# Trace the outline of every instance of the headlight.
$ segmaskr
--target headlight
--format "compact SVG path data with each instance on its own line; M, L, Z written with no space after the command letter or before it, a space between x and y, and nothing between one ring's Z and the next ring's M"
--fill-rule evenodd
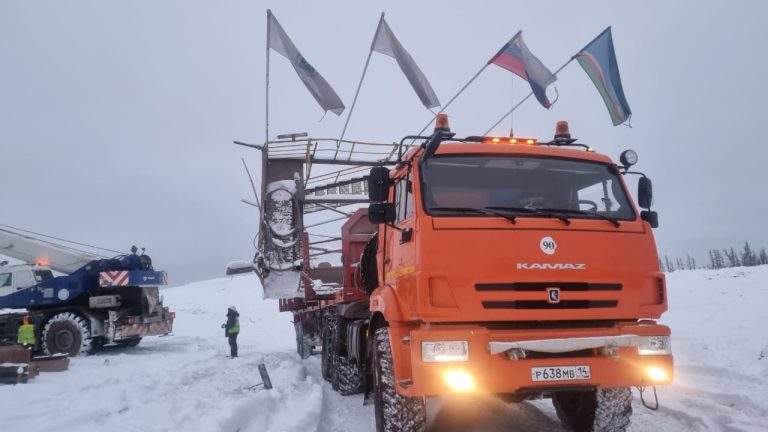
M422 361L427 362L449 362L468 361L468 341L435 341L427 342L425 341L421 343L422 355Z
M637 347L639 355L672 355L670 336L649 336L647 337L642 337Z

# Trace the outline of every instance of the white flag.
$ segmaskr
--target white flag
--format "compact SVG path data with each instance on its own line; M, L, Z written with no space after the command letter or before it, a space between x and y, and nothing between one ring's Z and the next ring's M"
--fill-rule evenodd
M395 36L382 16L371 48L372 50L395 58L400 68L407 78L411 85L423 104L428 108L432 108L440 106L440 102L427 79L415 62L411 56L405 49Z
M307 88L314 98L325 111L329 110L338 116L344 111L345 107L342 101L333 89L328 83L311 65L301 54L285 32L269 9L268 12L268 29L267 33L268 41L268 48L273 49L288 59Z

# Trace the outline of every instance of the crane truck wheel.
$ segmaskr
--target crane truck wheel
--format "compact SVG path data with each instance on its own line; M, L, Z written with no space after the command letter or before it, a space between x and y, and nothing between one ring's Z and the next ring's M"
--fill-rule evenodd
M623 432L629 427L632 410L632 392L627 386L618 388L601 388L589 391L565 391L555 392L552 397L553 403L558 417L563 425L576 432Z
M397 394L395 387L394 369L392 353L388 328L380 328L375 331L375 347L373 355L374 389L374 406L377 432L421 432L425 430L426 424L426 412L424 398L420 397L405 397Z
M77 356L80 352L89 353L92 351L91 338L87 322L83 318L76 314L69 312L64 312L52 316L46 323L42 332L42 336L43 350L49 355L60 353L65 353L71 356Z

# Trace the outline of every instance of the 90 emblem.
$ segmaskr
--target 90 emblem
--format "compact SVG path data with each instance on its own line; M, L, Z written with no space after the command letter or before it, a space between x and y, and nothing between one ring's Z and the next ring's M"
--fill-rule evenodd
M540 247L543 253L548 255L552 255L556 252L557 245L553 238L548 236L541 239L540 243Z

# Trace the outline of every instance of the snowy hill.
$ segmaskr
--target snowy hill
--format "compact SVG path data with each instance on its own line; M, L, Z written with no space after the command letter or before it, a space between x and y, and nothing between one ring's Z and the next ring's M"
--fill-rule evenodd
M189 284L162 290L166 302L178 314L173 337L147 338L135 349L110 349L93 356L73 358L69 372L44 374L28 385L0 386L0 428L10 431L225 431L373 431L373 407L362 405L362 396L340 397L320 377L318 355L303 361L296 355L291 314L278 312L275 300L263 300L257 277L248 275ZM768 266L714 271L691 271L668 274L670 309L662 321L673 328L673 347L676 358L676 380L673 385L659 389L660 409L654 412L643 408L636 391L631 431L731 430L763 432L768 424L768 335L761 330L768 321ZM473 430L562 430L548 399L509 406L493 400L482 400L461 404L472 408ZM221 327L228 306L235 304L241 313L240 359L229 359L227 342ZM452 424L456 430L470 430L455 424L454 401L434 405L436 425ZM255 366L264 359L274 386L273 390L248 389L261 381Z

